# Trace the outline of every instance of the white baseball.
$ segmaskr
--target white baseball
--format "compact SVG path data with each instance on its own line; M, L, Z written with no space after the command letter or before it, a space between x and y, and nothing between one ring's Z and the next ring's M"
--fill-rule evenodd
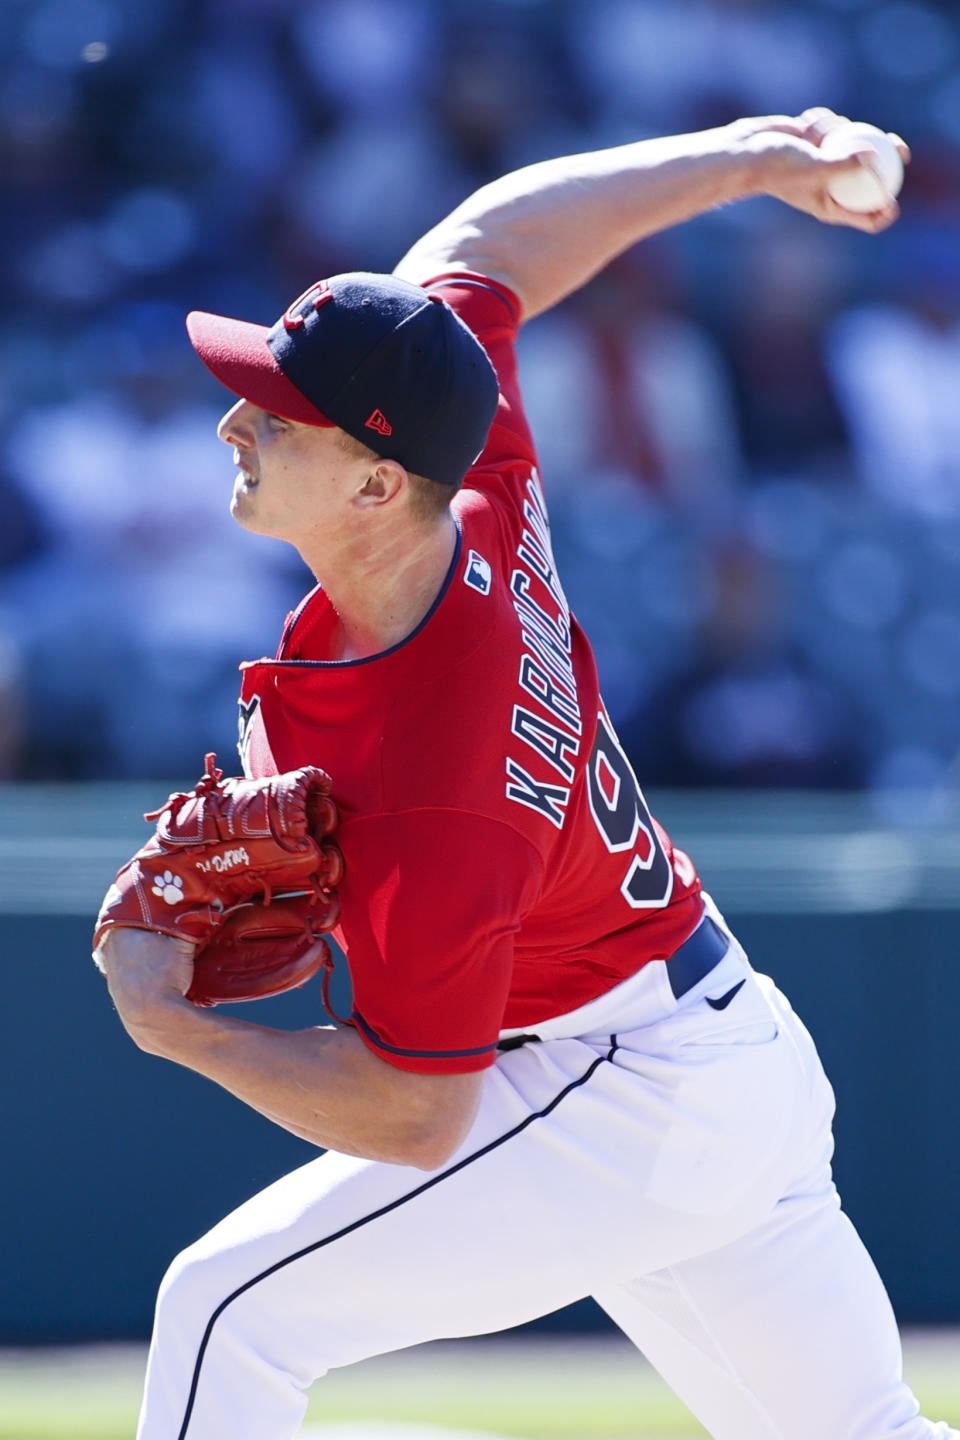
M853 152L859 143L867 142L874 147L876 155L866 154L860 156L860 169L834 176L828 183L829 194L844 208L855 213L869 213L882 208L890 197L898 194L903 183L904 166L896 145L887 133L872 125L860 122L852 122L827 132L820 146L821 153L828 158L841 158Z

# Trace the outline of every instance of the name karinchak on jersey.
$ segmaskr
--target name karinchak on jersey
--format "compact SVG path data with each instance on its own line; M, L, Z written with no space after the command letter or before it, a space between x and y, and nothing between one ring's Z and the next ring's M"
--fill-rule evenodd
M538 779L514 756L506 757L507 797L544 815L558 829L563 825L582 737L582 721L571 655L570 611L556 573L545 503L538 475L534 469L527 483L523 512L526 523L516 554L518 565L511 574L510 588L524 646L518 678L524 697L513 707L510 732L546 762L562 782Z

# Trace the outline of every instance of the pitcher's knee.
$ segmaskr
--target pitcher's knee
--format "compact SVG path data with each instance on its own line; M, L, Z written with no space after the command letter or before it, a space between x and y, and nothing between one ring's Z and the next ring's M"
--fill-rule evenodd
M199 1373L240 1366L248 1377L272 1390L308 1386L336 1362L327 1351L338 1330L333 1322L326 1326L308 1297L286 1286L280 1276L238 1263L238 1253L230 1249L218 1250L205 1237L179 1254L169 1266L158 1293L154 1336L158 1346L193 1360Z
M178 1331L203 1329L227 1298L233 1286L226 1283L216 1256L202 1250L202 1241L179 1253L168 1267L159 1287L156 1308L156 1327L175 1327Z

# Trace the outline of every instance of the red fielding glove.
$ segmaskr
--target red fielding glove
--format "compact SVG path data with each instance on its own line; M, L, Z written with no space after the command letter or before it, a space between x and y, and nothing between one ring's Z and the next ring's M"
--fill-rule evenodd
M107 930L117 925L156 930L195 943L194 978L186 997L201 1005L261 998L302 985L332 960L322 933L334 928L340 916L336 888L343 874L343 858L331 837L339 821L328 774L313 766L258 780L224 777L208 753L204 773L193 792L171 794L164 806L144 818L158 821L156 832L120 871L106 895L95 925L94 950Z

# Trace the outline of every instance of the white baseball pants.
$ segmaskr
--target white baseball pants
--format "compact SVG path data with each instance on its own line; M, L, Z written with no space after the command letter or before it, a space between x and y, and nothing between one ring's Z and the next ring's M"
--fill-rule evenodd
M832 1094L810 1038L772 982L754 973L735 941L717 969L676 1002L659 962L576 1014L537 1028L544 1040L502 1054L488 1076L478 1120L460 1151L435 1174L328 1153L266 1188L177 1258L161 1286L137 1440L290 1440L301 1426L309 1385L329 1369L428 1340L500 1331L592 1294L717 1440L960 1440L960 1432L924 1419L902 1378L900 1345L892 1311L876 1270L841 1208L830 1178ZM745 983L723 1010L709 1006L741 980Z

